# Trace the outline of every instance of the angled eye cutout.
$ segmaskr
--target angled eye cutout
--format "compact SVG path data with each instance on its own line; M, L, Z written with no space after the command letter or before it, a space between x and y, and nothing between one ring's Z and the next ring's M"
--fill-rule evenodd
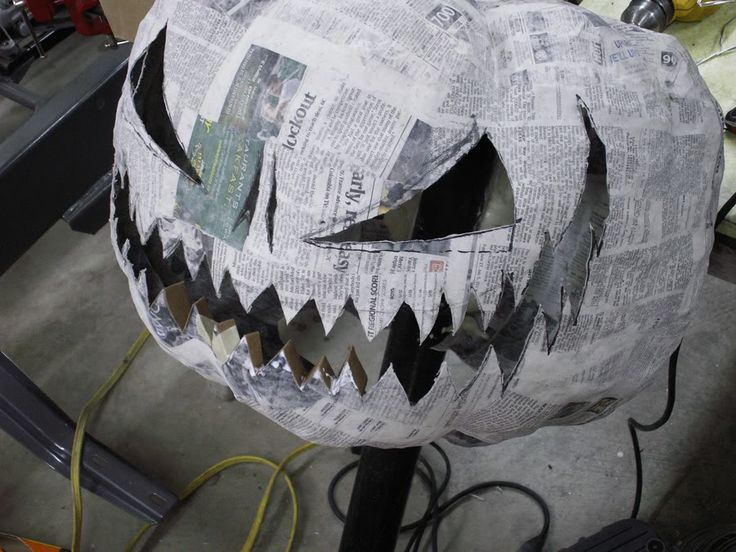
M422 240L433 240L480 230L479 223L482 218L486 197L490 190L498 156L494 147L487 137L483 136L479 142L433 185L421 194L421 200L413 239ZM513 223L513 202L508 217L508 223ZM510 187L507 178L496 183Z
M313 239L316 245L384 242L387 249L391 246L390 242L427 241L438 240L515 224L515 213L513 191L506 171L495 148L487 136L483 136L474 147L437 181L420 194L385 213L353 225L335 234Z
M133 93L133 100L135 108L149 136L181 171L197 184L201 184L201 179L188 157L186 152L179 140L168 113L163 93L164 75L164 55L166 44L166 27L164 27L150 45L146 51L134 64L131 69L130 77Z

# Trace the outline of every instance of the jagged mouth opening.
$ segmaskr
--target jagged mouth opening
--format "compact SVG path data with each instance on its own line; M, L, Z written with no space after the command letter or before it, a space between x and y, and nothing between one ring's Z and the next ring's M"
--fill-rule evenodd
M287 325L276 289L269 287L246 310L241 303L230 276L226 273L218 294L205 261L194 278L190 273L182 244L170 253L165 252L157 228L144 244L141 240L130 210L127 175L116 175L114 205L117 218L118 248L129 242L128 258L137 277L144 269L149 300L153 302L163 292L175 320L182 330L186 324L192 307L204 318L213 322L211 332L230 331L239 336L257 333L263 359L268 361L290 344L303 379L319 371L328 378L335 377L332 367L350 366L356 386L364 393L391 365L412 403L419 401L431 388L446 352L453 349L453 324L449 308L443 296L431 334L421 343L419 325L411 308L404 304L389 325L370 340L366 337L357 310L350 299L328 335L324 335L324 327L314 300L307 303ZM437 182L421 193L387 213L359 223L323 240L333 242L367 242L379 238L400 244L409 240L429 243L439 238L511 225L515 222L513 192L503 164L490 140L485 136ZM480 311L472 300L462 327L476 337L485 335ZM469 379L480 365L484 351L461 355L467 368L458 382ZM420 381L413 373L421 370ZM230 339L233 348L238 340Z

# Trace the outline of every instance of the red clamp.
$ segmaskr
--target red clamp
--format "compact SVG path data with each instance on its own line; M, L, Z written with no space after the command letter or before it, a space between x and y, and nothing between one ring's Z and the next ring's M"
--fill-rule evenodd
M80 34L88 36L103 34L111 35L112 31L106 18L100 13L91 10L99 10L99 0L25 0L25 4L35 20L40 23L52 23L57 12L65 7L76 29Z

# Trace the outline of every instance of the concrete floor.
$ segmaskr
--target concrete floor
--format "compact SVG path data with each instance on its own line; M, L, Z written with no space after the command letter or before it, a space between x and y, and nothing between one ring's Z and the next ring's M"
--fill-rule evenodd
M95 236L75 234L60 222L0 279L0 346L66 411L74 417L123 356L142 327L130 301L126 281L114 261L106 228ZM679 396L671 422L660 431L644 436L645 489L641 517L654 521L666 537L675 538L718 522L734 521L736 510L736 434L734 392L736 388L736 286L708 277L697 319L686 338L680 361ZM182 367L149 342L102 411L90 432L138 467L176 491L212 463L236 454L257 454L279 460L300 441L238 402L224 402L202 378ZM547 550L557 550L629 514L634 484L633 458L625 421L629 415L648 422L659 416L665 400L665 370L648 390L607 419L577 428L546 428L529 437L482 449L464 449L446 445L455 470L450 493L482 480L502 478L526 483L544 496L552 509L552 527ZM237 550L243 542L268 475L266 469L243 466L226 473L207 487L155 537L156 551ZM69 484L8 437L0 433L0 529L62 544L70 543L71 514ZM445 551L514 550L538 531L541 517L533 504L510 492L494 491L456 511L442 528L441 538ZM354 457L348 451L321 448L296 461L291 469L302 503L298 551L334 550L342 528L327 508L325 493L331 476ZM84 550L119 551L141 523L89 493L85 494ZM289 508L282 488L278 488L258 550L282 551L288 531ZM418 485L410 509L417 513L425 495Z
M129 296L126 281L113 259L107 228L95 236L76 235L60 222L0 279L0 349L9 354L48 395L73 417L119 362L142 328ZM658 432L642 436L646 482L641 516L652 521L671 541L711 524L736 520L736 403L732 398L736 389L736 286L708 277L696 323L692 325L681 354L678 399L671 422ZM209 384L148 343L93 425L90 432L139 468L177 491L208 466L234 454L257 454L278 460L301 442L240 403L223 401ZM542 494L550 504L553 524L546 550L558 550L629 514L634 486L634 464L625 420L631 415L646 422L659 417L666 397L664 369L650 388L607 419L578 428L546 428L531 436L484 449L463 449L446 444L455 471L450 494L476 482L500 478L524 483ZM243 466L229 471L207 486L151 540L155 551L240 550L269 474L264 468ZM68 546L71 539L70 484L0 432L0 529ZM513 551L538 531L542 518L533 503L510 492L493 491L455 511L441 529L441 543L445 551ZM318 552L336 549L342 527L328 510L325 494L331 475L354 458L348 451L321 448L294 462L291 469L302 505L297 551ZM120 552L141 522L85 492L84 551ZM290 510L282 486L278 488L257 550L282 551L288 532ZM28 115L0 100L0 138ZM100 46L75 40L69 47L80 65L79 51L95 52ZM407 513L412 519L421 508L425 495L418 485ZM28 81L35 90L52 90L41 76ZM63 76L71 74L62 61L50 61ZM341 503L346 504L350 485L347 480Z

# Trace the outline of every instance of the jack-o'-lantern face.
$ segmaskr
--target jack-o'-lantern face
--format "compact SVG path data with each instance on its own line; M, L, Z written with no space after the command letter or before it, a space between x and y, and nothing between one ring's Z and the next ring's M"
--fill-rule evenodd
M140 313L167 351L205 376L230 386L237 397L306 439L337 445L409 446L453 432L466 434L465 442L493 442L550 423L580 423L606 413L641 387L660 358L677 345L702 276L711 193L717 179L717 113L679 45L610 24L575 6L542 3L513 5L455 0L425 14L404 3L347 1L338 8L272 0L224 10L215 1L157 3L141 27L119 113L116 134L118 175L113 196L115 243ZM687 134L705 162L684 164L661 141L677 145L682 136L671 107L685 102L701 116ZM643 55L626 61L642 82L631 82L625 72L599 55L620 43ZM682 70L650 66L651 53L666 44ZM638 112L613 100L616 89L647 99ZM671 259L675 237L693 259L688 267ZM651 284L674 262L681 271L675 280ZM392 20L410 21L418 33L411 42ZM655 152L660 157L651 169L640 165ZM691 207L673 211L672 201Z

